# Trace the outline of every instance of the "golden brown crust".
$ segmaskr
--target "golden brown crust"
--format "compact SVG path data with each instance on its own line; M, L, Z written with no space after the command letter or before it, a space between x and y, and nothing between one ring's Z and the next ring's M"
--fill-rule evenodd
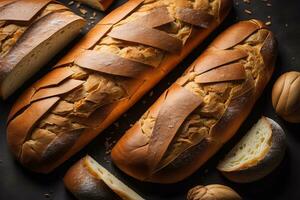
M273 87L272 94L272 103L275 110L277 114L287 121L293 123L299 123L300 121L300 72L294 71L289 72L285 73L278 78Z
M104 11L115 1L113 0L92 0L94 1L88 0L76 0L78 1L88 5L94 8L99 10Z
M156 141L158 145L150 145L158 119L157 115L165 101L164 94L158 100L133 127L127 131L112 150L112 159L117 166L126 173L142 181L165 183L172 183L177 182L189 176L201 166L227 141L232 137L250 112L255 102L268 82L273 71L273 66L275 55L276 50L269 48L269 53L260 50L267 46L276 48L275 44L266 44L267 41L275 41L270 31L263 27L261 22L254 20L250 20L237 23L222 33L198 59L188 68L186 72L175 84L179 84L189 92L199 97L199 106L183 115L185 120L177 129L175 137L173 131L168 132L172 137L172 142L165 140ZM174 100L168 117L163 118L161 127L176 127L175 124L170 124L170 119L180 104ZM171 90L166 90L168 95L177 95L185 101L179 94ZM167 148L162 156L157 146ZM159 160L154 159L150 154L160 154ZM166 134L162 132L157 134Z
M30 109L34 103L39 102L52 96L61 97L54 107L48 109L39 121L31 127L32 136L28 135L27 140L19 143L19 149L23 146L39 149L40 152L20 156L16 155L22 164L31 169L41 172L48 172L52 170L90 141L134 103L172 69L222 21L229 10L223 15L219 15L220 0L214 0L213 3L209 3L206 12L213 14L215 18L207 28L198 28L187 23L176 20L172 11L178 6L168 1L131 0L126 3L101 20L91 32L87 34L80 43L56 65L53 71L31 87L21 96L12 109L9 125L20 115ZM143 35L136 35L129 38L115 39L124 34L123 30L116 35L115 29L131 26L142 27L147 33ZM46 152L52 141L59 143L59 137L65 146L53 145L51 156ZM66 70L59 78L52 80L52 73L60 69ZM7 133L13 141L13 125ZM104 52L113 56L97 57ZM140 24L140 18L147 19L144 24ZM176 41L174 46L165 42L167 41ZM147 44L140 39L148 37ZM66 138L70 134L74 134L74 137ZM157 33L160 37L148 33ZM170 50L178 52L169 54ZM44 86L36 89L36 85ZM24 159L32 161L24 163ZM28 134L23 131L18 134ZM164 41L161 37L168 38ZM126 63L126 67L120 67ZM167 10L169 17L165 14ZM109 66L104 68L103 64ZM207 0L197 0L203 2ZM152 16L157 15L157 19ZM47 159L47 155L52 158ZM191 5L195 4L191 1Z

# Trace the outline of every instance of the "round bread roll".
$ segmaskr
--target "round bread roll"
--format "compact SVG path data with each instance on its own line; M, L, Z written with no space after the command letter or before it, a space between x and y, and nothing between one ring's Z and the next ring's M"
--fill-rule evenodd
M293 71L285 73L278 78L273 87L272 94L272 103L275 110L277 114L287 121L293 123L300 123L300 72Z
M214 184L205 186L200 185L195 187L189 190L187 197L187 200L213 200L211 199L218 200L240 200L242 199L234 190L229 187L223 185L217 184Z

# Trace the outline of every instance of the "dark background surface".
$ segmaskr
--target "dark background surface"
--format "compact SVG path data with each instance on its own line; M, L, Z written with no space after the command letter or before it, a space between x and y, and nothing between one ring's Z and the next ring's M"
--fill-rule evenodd
M245 3L241 0L235 0L234 8L223 24L201 45L196 49L172 72L155 87L151 93L147 94L143 98L115 123L103 132L91 143L52 173L47 175L36 174L23 169L14 159L8 149L6 142L6 121L10 108L22 91L50 69L51 63L38 74L27 82L19 91L5 102L0 101L0 200L38 200L43 199L70 200L75 198L66 191L63 185L62 178L69 167L86 154L90 155L148 200L177 199L185 199L188 189L198 184L206 184L219 183L227 185L235 189L245 199L300 200L300 124L289 124L276 116L271 104L271 92L272 86L277 77L284 72L294 70L300 71L300 27L299 23L300 15L300 2L296 0L283 1L275 0L266 2L262 0L252 0L251 4ZM215 156L197 172L183 182L171 185L164 185L141 183L127 176L111 164L107 148L115 141L122 136L125 130L129 128L131 123L134 123L171 83L175 81L180 75L213 39L216 35L236 21L251 18L257 18L265 22L272 21L270 27L274 32L279 42L279 53L275 72L270 83L251 114L242 126L234 138ZM261 180L250 184L235 184L228 181L218 173L215 167L218 161L262 115L267 116L277 121L285 129L288 140L288 148L283 162L273 173ZM97 12L97 21L125 1L117 0L105 13ZM55 63L80 37L80 36L51 62ZM88 8L89 12L84 18L89 19L94 10ZM85 27L82 34L94 24L90 22L89 26ZM245 13L244 9L252 10L252 15ZM79 13L76 3L71 7ZM266 6L270 2L273 6ZM61 0L65 3L70 1Z

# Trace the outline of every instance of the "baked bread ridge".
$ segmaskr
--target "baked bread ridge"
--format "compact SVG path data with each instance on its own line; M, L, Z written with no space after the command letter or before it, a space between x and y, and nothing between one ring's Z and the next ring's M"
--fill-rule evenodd
M90 6L94 8L99 10L104 11L112 4L114 0L75 0L81 2Z
M76 163L69 169L64 177L64 184L67 189L75 196L80 200L106 199L110 199L139 200L143 200L143 198L122 182L113 175L107 170L99 164L91 157L88 155L81 159Z
M222 165L222 162L220 162L217 168L226 177L230 180L235 182L242 183L247 183L255 181L260 179L266 176L274 170L280 164L284 157L286 146L286 136L284 131L278 123L271 119L263 116L260 120L264 123L270 128L271 132L270 138L265 138L265 140L268 140L269 147L263 153L259 158L255 158L255 160L249 163L245 163L241 166L230 169Z
M61 49L79 33L80 28L84 26L85 22L84 19L70 11L70 9L55 1L51 0L42 0L38 1L34 0L29 0L19 1L10 0L2 2L0 6L1 11L0 16L0 88L0 96L5 99L10 95L45 64ZM26 66L32 66L29 68Z
M117 143L112 151L112 159L116 166L129 175L142 181L162 183L174 183L180 181L189 176L197 170L227 142L236 132L251 110L270 78L274 68L277 44L273 34L258 20L241 21L230 27L217 37L208 48L187 70L149 109L138 122L134 124Z
M88 143L122 114L148 91L171 70L221 23L230 10L232 4L232 0L216 0L212 1L198 0L193 3L189 1L179 1L184 4L178 6L175 0L131 0L121 6L102 19L67 55L56 64L52 71L23 93L14 105L8 118L7 137L8 143L13 153L24 166L34 171L48 173L78 151ZM131 34L127 34L126 27L137 26L139 31L131 30ZM205 16L193 21L189 13ZM178 17L175 10L183 11ZM139 24L142 18L144 23ZM163 42L160 38L164 38Z

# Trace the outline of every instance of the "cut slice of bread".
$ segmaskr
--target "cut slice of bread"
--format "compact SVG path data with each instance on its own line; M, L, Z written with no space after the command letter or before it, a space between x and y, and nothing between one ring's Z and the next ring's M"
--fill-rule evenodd
M285 134L282 128L276 122L271 119L266 117L262 117L248 132L239 142L225 157L219 164L217 168L230 180L236 182L251 182L262 178L268 174L276 168L279 164L283 158L286 146L286 139Z
M72 167L69 169L64 178L64 182L69 191L73 193L78 199L83 200L90 199L88 200L99 199L112 199L135 200L143 200L143 198L122 182L116 177L98 163L91 157L87 155L79 161Z

